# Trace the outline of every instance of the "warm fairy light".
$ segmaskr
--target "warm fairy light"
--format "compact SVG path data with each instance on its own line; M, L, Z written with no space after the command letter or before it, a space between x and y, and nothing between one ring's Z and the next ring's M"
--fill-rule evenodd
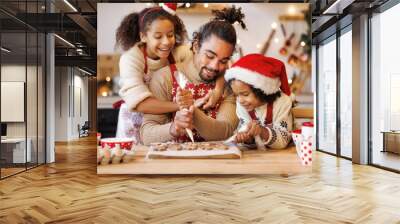
M274 42L277 43L279 42L279 38L274 38Z
M240 39L237 39L237 44L240 44Z
M102 96L105 97L108 95L106 91L104 91L103 93L102 91Z
M209 4L208 6L208 3L204 3L204 7L207 8L208 8Z
M258 49L261 48L261 44L257 44L256 46Z
M289 6L288 11L289 14L294 14L296 11L295 7L293 6Z
M107 83L108 82L112 81L111 80L111 79L108 75L106 78Z
M277 27L277 23L275 22L274 21L271 25L272 30L273 29L276 29Z
M148 7L151 6L151 3L146 3L146 4Z
M192 5L190 3L186 3L185 6L187 8L188 8Z
M288 79L288 83L291 84L292 83L292 79Z
M300 45L303 47L306 45L304 41L301 41Z
M64 0L64 3L68 5L74 12L78 12L78 11L68 0Z

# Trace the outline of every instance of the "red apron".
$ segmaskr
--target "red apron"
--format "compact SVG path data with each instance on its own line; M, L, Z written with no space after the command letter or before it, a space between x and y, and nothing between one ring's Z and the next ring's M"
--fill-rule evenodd
M264 127L266 127L268 125L272 123L273 119L273 103L269 104L267 105L266 116L264 122ZM253 121L258 121L258 119L257 118L254 110L253 110L249 112L249 114Z
M136 143L142 143L140 136L140 128L142 124L143 120L143 113L137 112L132 112L128 110L126 105L122 105L126 102L122 100L113 103L113 108L115 109L119 108L120 109L119 113L117 126L116 137L126 138L127 137L136 139ZM148 72L147 56L146 47L143 47L142 51L144 58L144 74L143 78L144 82L148 85L151 79L151 75ZM174 64L175 61L171 52L168 58L169 64Z
M202 98L207 95L209 91L214 89L216 84L212 83L202 83L195 85L197 84L191 83L187 83L185 87L185 89L187 89L191 91L193 96L193 99L196 100ZM179 85L174 75L173 75L177 70L175 64L170 64L170 69L172 77L172 92L173 100L175 103L176 99L176 95ZM219 103L217 103L216 107L205 112L208 116L214 118L212 119L216 119L221 100L223 99L221 99ZM190 139L186 134L175 139L176 142L186 142L191 141ZM199 141L204 141L204 139L195 131L197 130L193 130L194 137L194 141L198 142Z

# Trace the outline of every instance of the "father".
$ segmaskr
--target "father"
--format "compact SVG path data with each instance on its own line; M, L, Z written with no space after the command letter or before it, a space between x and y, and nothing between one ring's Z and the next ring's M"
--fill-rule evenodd
M172 101L177 98L180 99L185 99L185 91L179 91L177 78L173 75L176 69L185 75L185 78L190 82L185 86L191 90L194 99L204 97L211 90L215 87L215 82L216 78L224 74L234 50L236 42L236 32L232 24L236 22L240 23L244 29L245 26L241 18L245 18L240 9L232 8L214 12L217 15L215 19L203 25L198 32L194 33L192 45L193 57L184 63L174 65L165 67L155 72L150 83L150 89L155 96L161 100L167 100ZM236 113L235 97L225 91L224 96L221 103L215 108L204 111L199 108L192 106L190 110L181 110L173 114L165 114L159 115L145 114L140 133L144 144L147 145L153 142L163 142L175 140L180 141L189 141L185 133L185 128L189 128L194 129L196 141L207 141L224 140L232 135L237 126L238 120Z

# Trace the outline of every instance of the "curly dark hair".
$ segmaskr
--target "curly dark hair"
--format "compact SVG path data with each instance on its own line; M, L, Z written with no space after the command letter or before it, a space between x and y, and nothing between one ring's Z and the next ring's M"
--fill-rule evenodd
M235 29L233 26L234 23L239 23L242 28L246 30L246 26L243 20L245 16L242 12L240 7L238 8L234 6L230 8L225 8L221 10L212 10L212 14L214 14L214 18L212 20L200 27L198 31L193 33L193 39L191 49L193 50L194 43L198 44L198 47L201 48L202 43L210 37L210 36L215 35L221 39L235 46L236 45L237 37Z
M269 104L274 102L275 100L281 96L281 92L280 90L275 93L271 94L268 95L264 93L261 89L255 88L254 87L250 85L250 87L251 89L258 99L265 103L269 103Z
M256 88L249 84L250 88L257 98L258 99L261 101L265 103L269 103L269 104L274 102L275 100L281 96L281 92L280 90L275 93L271 94L268 95L263 92L263 90ZM228 82L228 86L231 93L233 92L231 86L232 81L237 80L235 79L230 79Z
M123 50L127 50L136 44L140 42L140 32L145 33L148 29L149 25L154 21L158 19L162 20L166 19L170 21L174 24L175 39L176 39L175 47L181 45L188 37L186 29L181 19L177 16L171 14L164 10L160 7L153 7L149 8L145 8L139 13L135 12L128 15L123 19L121 23L117 29L116 36L116 46L120 46Z

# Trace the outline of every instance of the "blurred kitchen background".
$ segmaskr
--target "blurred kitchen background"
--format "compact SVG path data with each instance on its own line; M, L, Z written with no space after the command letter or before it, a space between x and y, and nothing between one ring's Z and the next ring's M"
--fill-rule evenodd
M298 102L296 107L307 108L312 112L313 104L313 93L311 71L311 38L310 27L311 23L309 3L189 3L178 3L177 15L183 20L190 38L197 29L212 18L211 10L220 9L234 5L241 8L245 16L244 20L247 26L247 30L243 30L237 23L237 30L238 38L236 51L232 58L232 63L244 55L251 53L261 53L267 56L278 58L286 63L289 82ZM126 15L132 12L138 12L145 8L163 4L151 3L98 3L97 8L98 15L97 27L98 31L97 42L97 71L98 89L97 93L98 121L98 131L102 133L102 137L114 137L117 125L118 109L113 109L113 104L119 100L118 91L119 71L118 64L121 51L115 48L115 32L121 21Z

